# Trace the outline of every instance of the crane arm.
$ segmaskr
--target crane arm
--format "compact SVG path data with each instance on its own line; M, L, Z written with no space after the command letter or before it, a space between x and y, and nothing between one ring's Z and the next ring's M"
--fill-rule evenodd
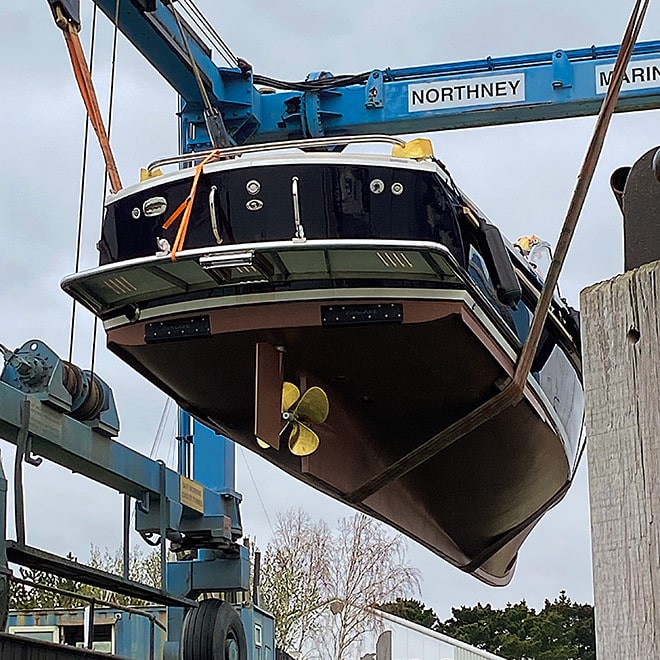
M170 7L159 0L93 0L112 23L116 22L120 31L159 72L178 94L188 102L202 104L202 98L194 73L194 65L200 72L208 94L212 102L217 103L224 99L224 81L219 69L212 61L211 50L195 32L181 20L182 32Z
M196 67L212 105L220 112L231 138L238 144L308 137L376 133L412 133L563 118L596 114L607 89L619 46L596 47L519 56L396 69L386 68L351 76L333 76L326 72L316 72L300 83L285 83L254 74L249 66L222 68L213 63L211 51L190 27L183 25L183 37L171 5L160 0L122 0L117 10L118 0L93 0L166 79L183 98L184 152L211 147L205 125L202 98L195 74ZM660 107L660 40L638 44L632 56L617 109L622 112Z

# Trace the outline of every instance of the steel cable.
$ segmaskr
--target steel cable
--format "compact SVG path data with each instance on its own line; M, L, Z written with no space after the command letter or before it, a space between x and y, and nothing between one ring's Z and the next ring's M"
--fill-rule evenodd
M194 23L212 44L230 67L237 67L240 59L233 53L229 47L195 4L192 0L180 0L180 4L185 11L191 22Z
M113 38L108 105L107 128L108 142L110 139L112 127L116 73L117 56L119 25L119 15L121 0L117 0L115 9L114 22ZM93 325L90 370L93 376L95 369L98 329L98 317L95 315ZM105 208L108 190L107 184L109 175L107 167L106 167L104 179L102 207Z
M610 121L615 109L626 69L645 16L649 0L637 0L630 17L615 64L610 85L600 110L578 177L540 298L537 304L529 334L522 349L513 379L519 385L525 382L532 365L551 303L553 294L584 204L606 136Z
M89 146L89 135L90 121L89 116L86 112L85 119L85 125L83 141L81 171L79 194L79 203L77 223L76 246L74 269L75 273L79 272L80 268L82 245L82 235L85 193L87 176L87 166ZM75 326L77 306L77 301L74 299L72 303L70 326L68 354L67 362L73 362L73 352L75 337ZM90 43L90 77L93 72L98 7L94 4L92 20Z

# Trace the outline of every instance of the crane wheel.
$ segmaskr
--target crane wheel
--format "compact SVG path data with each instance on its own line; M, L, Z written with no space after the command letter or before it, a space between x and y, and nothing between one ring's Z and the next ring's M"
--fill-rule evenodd
M198 607L187 613L184 622L182 640L182 660L248 660L246 636L241 620L237 612L229 603L215 599L208 599L200 602Z

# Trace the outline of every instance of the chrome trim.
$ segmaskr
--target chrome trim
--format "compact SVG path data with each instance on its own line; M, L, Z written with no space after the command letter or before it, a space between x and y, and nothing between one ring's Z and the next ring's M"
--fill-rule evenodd
M405 145L406 141L389 135L379 134L369 134L365 135L328 137L281 141L259 144L253 144L219 149L221 157L228 157L265 151L270 151L295 148L304 149L332 146L347 146L351 144L358 144L378 142L401 146ZM168 165L199 161L217 151L217 149L208 150L158 159L149 164L147 168L150 173L159 167Z
M295 232L292 240L296 242L306 241L304 229L301 221L299 187L299 177L293 176L291 182L291 190L293 205L293 216L295 228Z
M242 267L247 267L252 266L254 258L254 250L238 250L218 255L212 255L200 257L199 264L204 270L211 270L219 268Z
M292 248L306 250L335 248L340 249L362 249L367 248L397 250L429 250L439 252L456 264L454 257L445 245L428 241L409 241L386 239L310 239L303 243L288 241L266 241L247 243L224 244L220 246L212 246L185 250L177 253L177 260L192 259L202 256L210 256L227 251L232 252L247 250L278 250ZM140 257L111 263L81 271L64 277L60 283L62 287L79 279L83 279L92 274L100 274L106 272L111 272L132 266L151 265L161 262L166 263L171 260L169 255L159 255L155 254L147 257Z
M283 164L328 165L348 165L388 167L398 170L407 170L431 172L448 185L454 185L449 176L433 161L419 161L411 159L395 158L388 154L381 154L358 152L344 153L316 151L312 152L271 152L248 154L244 157L210 162L204 166L204 173L213 173L267 167L275 167ZM180 181L193 177L195 170L191 167L168 171L159 176L154 176L126 187L114 194L109 195L105 205L114 204L117 200L129 198L137 192L143 192L152 188L158 188L166 182Z
M211 220L212 230L217 243L219 245L223 243L223 239L220 235L218 227L216 210L215 199L216 194L217 190L217 186L213 185L210 190L209 195L209 208Z

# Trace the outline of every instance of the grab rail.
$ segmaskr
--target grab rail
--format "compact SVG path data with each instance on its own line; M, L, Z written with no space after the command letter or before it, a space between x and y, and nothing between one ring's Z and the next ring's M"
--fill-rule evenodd
M349 136L290 140L259 144L244 145L234 147L222 148L222 157L238 156L250 153L296 148L301 149L312 149L331 146L347 146L351 144L378 142L401 146L405 145L406 141L392 136L380 134L373 134L369 135ZM175 164L198 161L211 154L215 150L208 150L158 159L149 164L147 168L149 174L158 167Z

